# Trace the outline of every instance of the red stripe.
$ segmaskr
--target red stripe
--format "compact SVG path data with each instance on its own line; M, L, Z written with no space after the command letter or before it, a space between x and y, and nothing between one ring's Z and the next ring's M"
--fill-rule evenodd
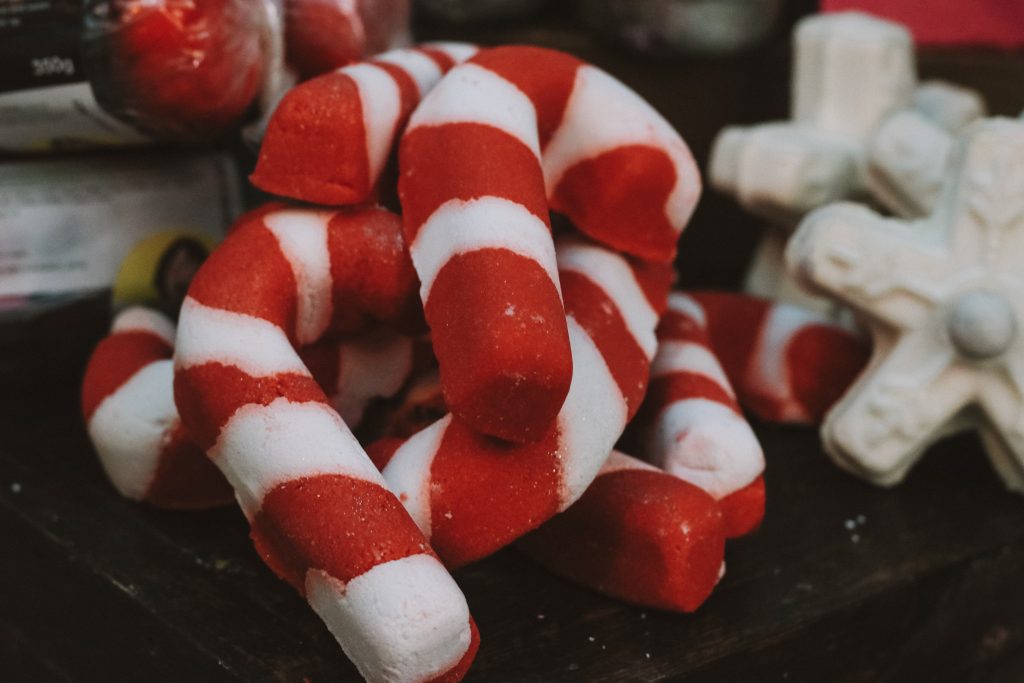
M345 583L383 563L422 553L433 554L420 532L396 498L384 488L374 483L341 475L320 475L285 482L266 494L260 510L253 520L251 534L258 553L277 575L288 582L301 594L305 594L305 577L308 569L318 569Z
M706 346L710 345L707 333L698 321L688 315L669 308L662 316L657 329L657 334L659 341L696 341Z
M322 342L299 349L299 355L303 363L310 372L316 382L327 396L335 396L338 392L338 382L341 363L339 344L330 342Z
M640 404L647 388L649 361L629 329L616 304L604 290L583 274L572 271L559 271L566 313L572 316L585 331L597 347L626 402L629 419L634 415Z
M400 217L382 208L371 207L335 212L328 225L328 245L332 283L333 314L328 336L349 335L366 331L379 322L414 330L422 327L422 315L419 297L419 283L405 244Z
M666 203L676 183L677 176L675 166L663 149L642 145L625 145L577 163L567 169L559 180L551 198L551 209L567 215L582 232L603 243L635 256L664 263L671 263L675 257L678 234L666 215Z
M636 280L651 307L660 318L666 311L668 295L676 275L673 263L660 263L642 260L626 256Z
M519 203L550 227L547 201L542 172L538 160L526 145L511 135L491 126L473 123L453 123L436 126L417 127L406 134L401 141L399 191L403 210L407 240L412 242L424 222L443 204L453 199L468 200L485 196L500 197Z
M442 73L445 73L455 66L456 62L451 56L441 50L432 47L420 46L414 50L430 58L435 63Z
M153 479L145 493L144 500L157 507L175 509L200 509L229 504L234 498L232 489L220 471L192 441L179 421L169 431L166 442L163 446Z
M545 147L562 122L568 102L574 88L577 71L584 63L570 55L549 49L523 46L511 46L484 50L470 61L493 71L512 83L529 97L536 108L541 149Z
M717 357L742 403L747 406L745 378L764 322L770 310L770 302L753 297L728 293L700 292L690 294L703 308L706 319L706 332Z
M280 397L295 402L313 402L328 403L325 395L312 377L295 374L281 374L259 378L252 377L236 367L213 363L177 370L174 383L175 402L190 435L202 449L207 450L215 444L222 428L238 409L248 404L267 405Z
M572 376L572 361L564 310L557 291L547 272L532 259L499 249L484 249L453 256L437 275L424 311L432 332L445 397L451 410L482 432L517 442L536 440L549 430L565 398Z
M764 478L760 476L750 484L730 494L719 500L719 506L722 511L727 538L734 538L752 533L759 527L764 515L766 496Z
M277 238L259 221L237 227L209 257L197 273L190 286L189 296L206 306L249 315L271 322L285 331L294 340L296 313L297 286L290 264L282 253Z
M739 405L726 389L713 379L695 372L676 372L652 378L644 404L644 416L653 420L665 409L675 402L690 399L702 399L719 403L742 415Z
M702 398L722 403L742 415L741 408L730 391L733 386L722 386L720 382L695 370L689 371L683 370L652 380L652 391L657 394L656 400L652 397L650 405L659 410L673 402L690 398ZM684 313L669 308L663 316L658 326L658 336L660 341L677 341L693 343L702 346L717 359L717 353L713 350L707 332L695 319Z
M717 582L724 555L725 538L719 508L712 498L697 487L665 473L647 470L622 470L599 476L575 504L521 541L519 545L553 572L626 602L661 609L689 612L695 610L710 594Z
M142 368L153 362L170 358L174 349L156 334L142 331L116 333L102 340L93 352L84 375L81 398L84 417L88 422L100 404L109 396L114 393Z
M276 108L264 135L256 168L250 179L255 186L270 193L319 204L335 205L363 203L370 200L372 192L363 110L359 89L351 78L339 72L332 72L305 82L291 89Z
M522 446L513 445L483 436L454 419L447 429L433 461L430 474L431 544L448 567L455 568L489 555L543 523L557 512L562 475L558 456L558 433L553 429L539 442Z
M857 378L869 359L869 349L865 343L847 331L823 325L808 325L794 334L785 348L785 364L788 380L794 395L805 409L814 423L820 422L833 405Z

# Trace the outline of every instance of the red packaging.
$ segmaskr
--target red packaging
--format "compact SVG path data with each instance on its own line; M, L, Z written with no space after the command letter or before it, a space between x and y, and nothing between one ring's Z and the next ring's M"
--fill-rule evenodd
M177 139L208 139L221 135L239 123L258 98L267 74L270 43L274 40L275 8L262 0L109 0L92 4L86 17L83 54L95 97L106 110L155 136Z
M905 24L911 31L918 44L973 44L1012 48L1024 46L1024 3L1014 0L932 0L925 2L918 0L821 0L822 11L831 12L859 10Z

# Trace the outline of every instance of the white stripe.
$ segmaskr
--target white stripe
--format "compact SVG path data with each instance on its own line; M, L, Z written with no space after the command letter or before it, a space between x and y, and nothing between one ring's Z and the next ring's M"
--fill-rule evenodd
M671 292L668 298L668 308L689 318L696 322L701 328L706 330L707 326L707 320L705 312L702 306L691 296L677 292Z
M387 160L397 133L397 126L401 110L401 95L399 85L387 71L370 63L361 63L346 67L342 71L354 81L359 91L366 141L366 150L369 163L369 180L371 186L375 184Z
M649 360L654 356L657 345L655 332L658 322L658 314L652 307L635 277L634 271L622 257L602 247L587 244L571 243L560 243L556 249L558 268L584 275L602 289L614 301L630 332Z
M175 366L182 369L208 363L217 363L236 367L253 377L263 377L281 373L295 373L308 376L309 372L295 351L283 330L273 323L250 315L231 312L206 306L187 296L180 315L175 358Z
M652 461L669 473L697 486L718 500L750 484L764 471L764 459L762 449L746 420L724 405L704 398L675 402L660 414L649 434L647 449Z
M621 392L606 363L594 343L579 324L570 316L567 320L573 363L573 374L569 390L558 418L560 433L560 456L563 475L560 509L564 509L578 499L593 480L608 457L625 426L627 414L627 406Z
M134 500L141 500L152 483L168 431L178 422L178 415L173 399L173 363L168 359L150 363L139 370L116 391L101 402L88 424L88 431L107 474L116 489L125 497Z
M487 196L467 201L452 199L440 206L420 228L410 250L413 262L421 282L421 300L427 301L431 287L438 274L453 255L487 248L508 250L537 262L546 272L560 293L555 251L549 227L540 219L520 204L503 198Z
M734 390L716 356L710 349L699 343L687 341L663 341L659 346L650 371L651 378L683 372L697 374L708 378L717 384L731 396L735 396Z
M805 407L799 403L793 395L788 364L787 347L796 332L808 325L829 323L822 315L795 306L773 305L762 324L759 337L754 348L752 362L748 364L747 385L775 398L783 406L780 419L801 421L810 420Z
M598 475L599 477L618 472L625 471L646 471L661 472L661 470L647 463L627 455L619 451L612 451L608 459L602 467Z
M382 472L389 489L397 496L425 537L429 539L431 534L431 468L438 449L451 420L451 415L447 415L435 423L417 433L398 448Z
M420 99L430 91L443 75L442 71L435 61L425 54L415 49L394 50L377 55L372 58L374 62L382 62L395 65L407 73L416 83Z
M338 392L333 399L334 404L345 423L353 427L361 421L365 407L372 399L393 397L402 387L412 370L412 339L384 330L379 330L342 345L339 350L340 358L337 382Z
M166 316L156 311L139 306L134 306L126 309L116 316L112 324L111 334L130 332L147 332L159 337L173 347L175 338L175 326Z
M216 443L208 453L234 488L240 505L250 520L258 512L266 494L279 485L296 479L324 474L339 474L384 485L378 472L355 438L333 410L322 403L297 403L279 397L267 405L249 404L238 409L222 428Z
M700 177L689 149L671 125L636 93L606 73L592 66L583 66L578 69L573 89L561 124L545 148L543 158L544 176L550 198L566 170L577 163L625 145L648 145L664 150L673 162L676 172L676 183L666 203L666 214L675 229L681 231L690 217L700 193Z
M427 48L434 49L442 52L459 64L470 59L479 52L479 48L475 44L450 41L442 41L440 42L430 42L422 44L422 47Z
M268 230L277 238L280 249L290 265L297 284L296 338L300 344L308 344L317 340L324 332L330 323L332 312L331 294L332 290L331 268L328 245L328 224L333 213L324 211L287 210L270 213L263 217L263 221Z
M455 582L437 559L424 553L379 564L345 584L315 567L306 573L305 586L307 601L325 623L365 680L377 683L419 683L437 678L457 665L465 655L472 643L467 602Z
M454 123L472 123L492 126L505 132L520 141L530 149L536 157L540 159L536 111L531 100L513 84L492 71L471 63L454 67L427 96L416 110L410 120L409 129L425 126L436 126ZM480 150L480 154L486 154L488 150Z

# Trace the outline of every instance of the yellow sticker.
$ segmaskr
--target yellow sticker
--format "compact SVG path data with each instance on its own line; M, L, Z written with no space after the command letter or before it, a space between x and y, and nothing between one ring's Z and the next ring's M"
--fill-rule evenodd
M176 318L190 283L199 267L215 246L215 242L207 236L183 230L166 230L151 236L136 244L123 261L115 281L113 290L114 308L118 309L131 305L144 305L158 308L172 317Z

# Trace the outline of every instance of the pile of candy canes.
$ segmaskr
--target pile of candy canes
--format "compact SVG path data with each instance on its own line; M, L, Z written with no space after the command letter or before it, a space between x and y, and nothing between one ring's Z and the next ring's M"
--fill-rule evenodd
M127 497L173 508L202 508L238 499L262 560L307 599L367 681L456 681L468 670L479 644L467 602L448 572L514 543L556 573L633 604L689 612L703 602L722 575L725 540L755 530L764 512L763 456L739 406L770 420L816 422L857 373L867 357L862 342L824 317L740 295L670 293L676 244L700 193L700 179L683 139L649 105L611 76L566 54L537 48L436 44L391 52L316 78L290 90L269 122L253 181L260 189L304 204L271 203L242 217L194 278L177 325L146 309L125 310L93 355L84 380L83 407L91 437L113 484ZM365 448L352 433L362 422L378 426ZM378 205L393 194L396 174L402 217ZM552 228L551 211L564 215L566 225ZM614 450L617 445L633 448L643 461Z

